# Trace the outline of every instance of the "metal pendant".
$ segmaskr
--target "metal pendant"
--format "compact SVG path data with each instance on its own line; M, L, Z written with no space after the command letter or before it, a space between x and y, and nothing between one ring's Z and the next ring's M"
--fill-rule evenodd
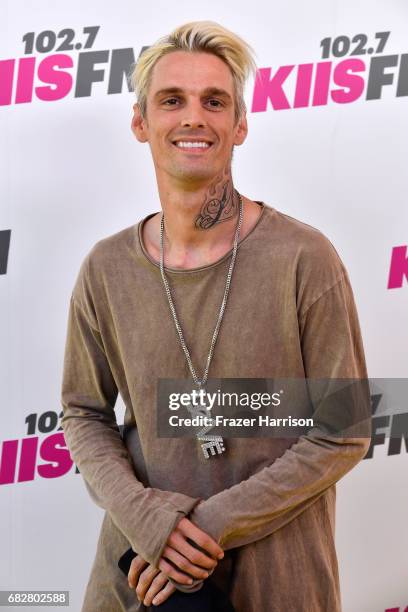
M218 435L205 435L214 428L214 424L209 424L198 431L196 435L197 439L201 444L201 448L205 458L206 459L219 455L226 451L224 441L222 437ZM193 402L193 397L192 394L190 403L186 406L188 411L193 416L205 416L211 419L211 411L207 409L207 404L205 400L201 400L195 404ZM199 384L200 391L202 388L201 384Z
M200 441L205 441L201 445L202 450L205 458L207 459L222 453L226 450L222 436L213 436L199 435L202 433L197 434L197 439Z

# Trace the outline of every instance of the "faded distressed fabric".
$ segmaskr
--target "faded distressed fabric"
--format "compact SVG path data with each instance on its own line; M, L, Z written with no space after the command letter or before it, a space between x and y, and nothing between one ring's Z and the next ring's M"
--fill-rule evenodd
M81 612L144 611L116 563L129 546L156 567L166 542L181 517L186 516L217 540L226 552L211 577L228 594L237 612L341 612L338 566L334 542L336 482L363 458L370 444L370 437L334 438L322 433L295 438L226 438L226 453L206 461L196 439L158 438L156 426L156 391L158 378L191 378L167 301L158 263L148 254L142 240L142 225L154 212L134 225L98 241L85 257L73 289L69 309L62 388L63 426L66 442L93 498L106 510ZM228 301L209 372L209 378L367 378L363 344L349 276L334 246L322 232L260 201L262 212L255 225L240 241ZM176 308L198 377L203 372L226 281L232 249L215 263L190 270L165 268ZM125 404L124 440L120 434L113 409L119 392Z

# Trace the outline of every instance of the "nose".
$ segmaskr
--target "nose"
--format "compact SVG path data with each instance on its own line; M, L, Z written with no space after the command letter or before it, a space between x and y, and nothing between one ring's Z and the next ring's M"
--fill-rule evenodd
M195 128L201 128L206 126L206 123L204 115L204 110L202 107L200 100L190 100L184 107L184 112L181 121L181 126L194 129Z

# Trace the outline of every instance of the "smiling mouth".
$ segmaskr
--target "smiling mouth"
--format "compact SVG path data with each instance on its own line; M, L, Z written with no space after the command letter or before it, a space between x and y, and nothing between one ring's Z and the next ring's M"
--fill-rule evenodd
M212 146L212 142L208 141L196 141L180 140L176 140L178 141L173 141L173 145L177 147L178 149L191 152L192 151L196 152L208 150Z

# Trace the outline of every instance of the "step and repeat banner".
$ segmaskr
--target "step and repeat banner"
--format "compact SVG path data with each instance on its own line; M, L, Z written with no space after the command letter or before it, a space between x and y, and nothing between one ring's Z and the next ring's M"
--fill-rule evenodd
M408 156L408 5L404 0L285 2L175 3L98 3L5 0L0 7L0 370L1 392L0 433L0 589L70 591L70 609L79 611L95 552L103 512L90 497L66 447L60 423L62 412L60 393L69 298L82 260L96 242L161 209L149 147L137 142L130 128L134 96L126 76L142 49L183 22L199 19L213 19L242 36L255 50L259 78L248 81L246 90L249 130L247 141L234 152L233 179L240 192L319 229L333 242L349 273L358 310L370 379L408 379L408 193L406 167ZM373 387L373 440L367 456L337 484L336 540L344 612L403 612L408 610L408 434L398 425L408 414L408 401L387 397L380 385ZM120 396L116 406L118 425L123 422L124 406Z

